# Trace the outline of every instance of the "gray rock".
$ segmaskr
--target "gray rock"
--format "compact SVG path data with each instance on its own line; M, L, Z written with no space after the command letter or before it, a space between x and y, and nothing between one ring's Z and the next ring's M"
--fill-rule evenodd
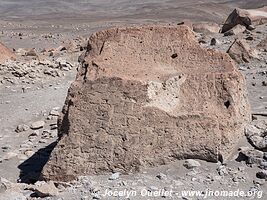
M15 131L18 133L26 131L30 129L31 128L27 125L25 124L21 124L19 125L18 125Z
M183 165L185 167L188 169L191 169L196 168L201 166L201 165L198 161L191 159L189 159L185 161Z
M259 165L261 164L263 160L264 154L263 152L258 150L252 149L248 147L244 147L240 148L240 153L246 157L247 157L247 163L250 164L255 164Z
M44 127L45 123L44 121L35 121L37 122L33 122L30 127L32 129L39 129Z
M49 114L50 115L55 116L59 116L60 112L59 114L59 111L55 110L51 110Z
M245 131L245 135L248 137L250 137L254 135L260 135L261 134L261 130L253 125L248 125L247 127L246 125Z
M221 43L218 39L214 38L213 38L212 37L210 45L213 46L222 44Z
M167 176L165 174L161 173L156 176L156 177L161 180L166 180L167 178Z
M59 193L58 189L56 187L53 182L42 182L44 181L35 183L35 185L31 188L29 189L35 192L37 196L42 198L47 197L57 196Z
M115 180L119 179L120 175L120 173L113 173L109 178L109 180Z
M0 179L0 193L4 193L7 189L6 185L3 183L2 182Z
M254 135L250 137L249 138L249 139L254 146L258 149L262 150L267 148L267 137L264 137L264 138L260 136Z
M227 175L228 173L228 168L227 170L226 166L222 165L220 165L217 169L218 174L221 176Z
M257 177L258 178L267 180L267 170L263 170L259 172L258 171L256 175Z

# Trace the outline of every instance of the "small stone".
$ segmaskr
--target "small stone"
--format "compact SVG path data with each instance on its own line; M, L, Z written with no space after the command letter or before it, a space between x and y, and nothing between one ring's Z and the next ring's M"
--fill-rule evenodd
M246 40L251 41L254 39L252 36L249 36L245 38Z
M267 86L267 81L263 81L262 84L262 86Z
M165 174L161 173L156 176L156 177L161 180L166 180L167 178L167 176Z
M109 180L116 180L120 177L120 173L113 173L109 178Z
M3 183L2 182L0 179L0 194L5 192L7 189L6 185Z
M6 145L1 147L3 148L1 149L6 150L11 149L11 146L10 145Z
M258 180L253 180L253 183L256 185L260 185L260 186L265 184L265 180L264 179L260 179Z
M33 151L29 151L31 150L24 152L24 153L27 157L31 157L36 153Z
M35 130L34 132L29 135L29 137L36 137L40 135L38 134L40 134L38 130Z
M227 166L221 165L217 168L218 175L219 174L221 176L227 175L229 173L227 168L225 167Z
M196 168L201 166L201 165L198 161L191 159L189 159L185 161L183 165L185 167L188 169L191 169Z
M42 182L44 181L35 183L35 186L32 188L30 189L32 190L36 193L37 197L41 197L41 198L57 196L59 192L57 188L56 187L53 182L49 181L50 182Z
M40 141L39 139L39 143L47 143L47 140L45 139L41 139Z
M212 37L210 45L213 46L222 44L221 43L218 39L214 38L213 38Z
M245 135L248 137L250 137L254 135L260 135L261 131L260 129L253 125L248 125L247 127L246 125L245 131Z
M257 29L254 27L256 26L251 25L248 25L246 28L250 31Z
M51 131L52 130L59 128L58 127L58 125L56 124L50 124Z
M35 121L37 122L33 122L30 127L32 129L39 129L44 127L45 123L44 121Z
M50 136L51 138L55 138L58 137L58 133L57 130L52 131L50 132Z
M250 164L255 164L260 165L263 159L264 155L265 154L261 151L253 149L251 149L248 147L244 147L240 148L240 153L244 155L247 159L247 163Z
M21 124L19 125L18 125L15 131L18 133L26 131L30 129L31 128L27 125L25 124Z
M245 168L243 167L238 167L238 171L243 172L245 171Z
M266 149L267 147L267 137L264 137L264 138L260 136L256 135L252 135L254 136L249 137L249 139L253 144L253 145L259 149Z
M264 179L267 180L267 170L263 170L259 172L257 172L256 177L260 179Z
M59 111L55 110L51 110L49 114L53 116L59 116L60 115Z

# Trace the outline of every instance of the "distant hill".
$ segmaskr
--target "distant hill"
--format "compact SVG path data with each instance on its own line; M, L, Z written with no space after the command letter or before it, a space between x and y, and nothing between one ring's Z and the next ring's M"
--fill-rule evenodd
M62 21L68 21L68 19L88 20L92 21L103 20L109 21L122 20L151 20L170 21L182 19L191 19L195 21L213 21L221 23L234 7L249 8L253 8L260 7L267 4L266 0L204 0L200 1L192 0L134 0L135 1L129 0L49 0L45 1L41 0L0 0L0 16L2 20L6 19L25 20L50 20L59 19Z

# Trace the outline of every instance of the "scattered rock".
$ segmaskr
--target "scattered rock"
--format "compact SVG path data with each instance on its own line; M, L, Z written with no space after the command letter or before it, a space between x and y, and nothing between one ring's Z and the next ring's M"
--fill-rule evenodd
M109 180L115 180L119 179L120 175L120 173L113 173L109 178Z
M251 36L247 36L249 37L244 38L249 41L253 41L255 39Z
M33 122L30 127L30 128L34 130L35 129L39 129L44 127L45 123L44 121L35 121L37 122Z
M263 137L256 135L252 135L254 136L251 136L248 138L253 145L258 149L262 150L266 150L267 148L267 137Z
M267 180L267 170L263 170L259 172L258 171L256 175L257 177L258 178Z
M3 183L2 182L0 179L0 194L5 192L7 190L7 186Z
M50 115L55 116L59 116L60 114L58 110L51 110L49 114Z
M19 125L18 125L15 131L18 133L26 131L30 129L31 128L27 125L25 124L21 124Z
M28 56L38 57L38 56L35 49L33 48L34 49L30 49L30 50L25 52L25 55Z
M228 170L225 165L220 165L217 169L218 174L221 176L228 175Z
M161 180L166 180L167 178L167 176L165 174L161 173L156 176L156 177Z
M221 43L218 39L214 38L212 38L211 41L210 45L215 46L216 45L220 45Z
M257 150L247 147L241 147L240 149L240 153L246 157L247 159L247 163L250 164L254 164L261 165L262 161L263 161L264 153L261 151Z
M185 161L183 165L185 167L188 169L191 169L196 168L201 166L201 165L198 161L191 159L189 159Z
M57 196L59 193L58 189L56 187L53 182L50 181L48 182L41 181L43 182L38 182L32 187L28 189L31 190L35 192L37 196L38 197L42 198L49 197Z

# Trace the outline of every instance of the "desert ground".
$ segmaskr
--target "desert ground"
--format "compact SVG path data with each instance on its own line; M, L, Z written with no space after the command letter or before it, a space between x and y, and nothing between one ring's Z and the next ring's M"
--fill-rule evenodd
M111 27L145 24L167 24L176 25L184 21L199 24L203 22L210 22L222 25L228 16L236 7L246 9L256 9L267 5L266 0L212 0L195 1L191 0L138 0L134 1L124 0L96 0L90 1L84 0L72 1L52 0L48 1L32 0L0 0L0 42L14 52L17 58L9 60L0 65L0 200L14 200L49 199L53 200L121 199L248 199L267 199L267 157L266 148L259 148L249 139L250 135L244 133L230 159L224 162L213 163L201 160L190 160L188 165L185 160L178 160L170 164L151 168L143 168L137 173L121 174L114 172L107 175L82 176L70 182L45 182L39 179L43 167L48 160L58 138L57 121L65 101L70 84L75 80L77 69L80 65L78 61L81 54L86 51L88 39L92 33ZM236 63L236 67L244 76L246 80L249 100L253 119L249 128L260 131L266 142L267 120L267 24L262 24L250 31L245 31L227 36L221 33L194 33L202 48L226 52L237 38L245 40L250 47L258 53L256 57L251 56L246 62ZM204 196L207 191L243 191L253 194L240 197ZM180 193L183 191L200 191L200 196L192 196ZM211 44L212 39L217 42Z

